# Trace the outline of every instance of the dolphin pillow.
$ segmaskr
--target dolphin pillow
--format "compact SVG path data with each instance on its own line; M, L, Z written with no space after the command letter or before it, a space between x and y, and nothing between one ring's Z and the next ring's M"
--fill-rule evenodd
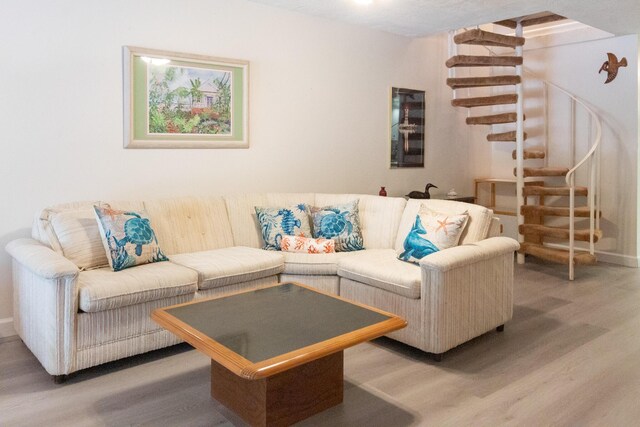
M418 264L422 258L432 253L452 247L457 245L460 239L462 233L468 221L469 216L466 212L456 215L450 215L434 211L422 205L416 217L413 226L404 240L403 249L398 251L398 259Z

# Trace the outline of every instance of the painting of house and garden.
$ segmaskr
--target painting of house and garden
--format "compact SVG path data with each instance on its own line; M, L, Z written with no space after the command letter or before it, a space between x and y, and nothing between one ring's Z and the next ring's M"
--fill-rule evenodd
M155 65L149 64L147 76L148 100L148 134L205 134L230 135L232 130L231 103L232 72L230 71L169 65Z

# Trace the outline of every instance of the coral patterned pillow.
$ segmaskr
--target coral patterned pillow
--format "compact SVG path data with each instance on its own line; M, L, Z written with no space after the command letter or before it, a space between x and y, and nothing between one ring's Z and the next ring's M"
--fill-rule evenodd
M321 238L316 239L297 236L283 236L281 242L281 251L313 254L326 253L335 253L335 244L334 240Z
M311 230L308 212L308 206L303 203L287 207L254 207L261 227L262 235L265 244L264 249L269 250L280 250L281 240L285 235L289 235L305 237L311 237Z
M151 226L148 216L145 212L136 212L112 209L109 205L94 206L103 244L107 253L107 258L111 267L116 272L133 266L162 261L169 261L160 248L155 233Z

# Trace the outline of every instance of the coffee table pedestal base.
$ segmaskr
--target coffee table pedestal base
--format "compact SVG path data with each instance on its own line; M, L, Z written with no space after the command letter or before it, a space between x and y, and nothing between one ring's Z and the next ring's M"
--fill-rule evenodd
M213 398L223 404L252 426L286 426L302 420L343 402L343 350L269 377L255 380L249 380L236 375L212 359L211 393Z

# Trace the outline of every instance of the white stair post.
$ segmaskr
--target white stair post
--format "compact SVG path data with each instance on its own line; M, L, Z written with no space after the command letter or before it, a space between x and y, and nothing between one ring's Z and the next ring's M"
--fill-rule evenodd
M457 55L457 44L454 42L455 30L450 30L448 33L448 49L449 59ZM456 78L456 68L451 66L448 70L448 78ZM452 99L456 99L457 97L456 89L454 88L452 91Z
M520 65L515 67L516 75L520 76L521 82L516 85L516 93L518 97L516 105L517 120L516 125L516 170L517 192L517 219L518 227L524 223L524 217L520 209L524 204L524 174L523 170L524 166L524 117L523 107L524 103L522 78L523 76L523 67ZM518 20L515 32L516 37L523 37L522 21ZM520 45L515 48L515 55L523 57L523 47ZM518 264L524 264L524 254L518 253L517 258ZM518 242L524 243L524 236L518 231Z

